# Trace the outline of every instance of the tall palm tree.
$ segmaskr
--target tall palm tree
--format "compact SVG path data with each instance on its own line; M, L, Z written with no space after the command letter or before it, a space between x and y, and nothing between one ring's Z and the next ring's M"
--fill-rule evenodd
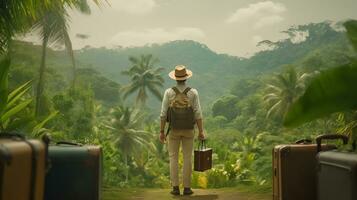
M0 4L0 55L7 52L12 38L16 33L25 32L26 29L29 28L29 21L32 21L34 19L34 15L36 12L36 8L33 6L40 1L33 0L31 1L25 0L19 0L15 1L11 0L2 0Z
M75 62L74 55L70 38L68 32L69 25L68 24L69 20L69 16L67 11L67 7L73 8L77 9L83 13L90 14L90 9L87 0L74 0L69 4L65 4L60 1L55 4L49 9L45 11L43 17L37 21L33 28L36 30L40 30L40 32L42 39L42 56L41 63L39 71L39 79L36 91L36 106L35 108L36 116L40 115L41 106L44 87L44 74L46 66L46 54L48 45L55 43L60 44L64 44L66 49L68 52L72 62L73 70L73 74L72 87L74 87L75 81Z
M134 110L130 108L122 106L119 106L112 109L111 108L109 120L104 121L103 124L104 127L109 129L112 133L113 141L118 149L123 155L126 168L126 177L125 181L128 182L129 176L128 159L135 153L144 148L153 149L155 148L151 141L151 134L148 132L143 130L139 130L144 116L139 110Z
M163 68L155 68L154 65L159 61L150 54L148 55L141 55L139 58L135 57L128 57L132 65L130 69L122 72L123 74L131 77L131 83L124 87L123 88L124 95L124 99L134 92L138 91L136 99L136 105L138 106L145 105L147 98L148 98L147 91L148 90L161 101L162 96L160 92L158 87L163 87L164 80L161 75Z
M53 0L49 1L39 0L1 0L0 7L0 55L6 53L11 45L11 41L16 34L20 34L27 33L37 20L43 17L44 13L48 10L58 6L59 5L65 5L69 7L75 7L79 9L80 5L76 3L79 0ZM100 0L92 0L98 5L100 5Z
M297 73L294 67L290 66L287 71L281 74L276 75L274 80L272 84L267 84L267 94L263 98L264 100L270 107L267 113L267 118L273 114L282 117L289 107L293 102L295 100L301 95L304 90L306 80L314 74L303 73L305 74L300 75Z

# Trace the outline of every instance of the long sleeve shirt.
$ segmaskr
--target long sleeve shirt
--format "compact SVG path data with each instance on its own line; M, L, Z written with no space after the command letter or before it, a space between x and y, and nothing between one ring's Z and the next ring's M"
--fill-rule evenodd
M202 119L202 113L199 98L198 92L196 89L192 88L188 91L187 96L188 96L189 102L193 109L195 117L196 120L201 119ZM167 116L167 112L170 102L174 99L176 94L174 90L172 88L168 88L165 92L163 98L161 110L161 114L160 115L161 119L165 120ZM176 87L180 92L182 92L188 87L184 84L177 84Z

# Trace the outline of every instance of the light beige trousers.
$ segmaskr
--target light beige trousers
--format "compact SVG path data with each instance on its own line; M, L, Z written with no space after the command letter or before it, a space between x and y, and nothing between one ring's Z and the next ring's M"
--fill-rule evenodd
M170 162L170 177L172 186L179 186L179 167L178 165L180 144L182 144L183 162L183 187L191 187L192 164L193 141L194 139L194 130L173 130L169 133L168 142L168 147Z

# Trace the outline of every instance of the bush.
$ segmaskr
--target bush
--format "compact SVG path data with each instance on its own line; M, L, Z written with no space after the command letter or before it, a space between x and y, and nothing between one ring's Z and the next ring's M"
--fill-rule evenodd
M213 168L207 172L207 179L208 183L207 184L208 188L218 188L227 186L227 184L228 180L229 180L227 171L226 171L222 168Z

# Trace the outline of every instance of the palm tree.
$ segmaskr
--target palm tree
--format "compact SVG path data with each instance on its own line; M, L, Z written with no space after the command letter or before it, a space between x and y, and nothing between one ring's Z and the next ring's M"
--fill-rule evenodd
M40 32L42 39L42 56L40 68L39 73L39 79L36 91L36 104L35 108L36 116L40 116L41 103L44 87L44 74L46 66L46 59L47 45L55 43L60 44L64 44L66 49L68 52L72 62L73 70L72 88L74 88L75 80L75 62L74 55L70 38L68 32L68 28L69 16L65 6L73 7L84 13L89 14L90 10L89 6L86 0L73 0L70 4L66 5L60 1L49 9L45 11L43 17L37 21L33 28L36 30L40 30Z
M162 97L158 87L163 87L164 78L160 75L164 68L155 68L154 65L159 61L150 54L148 55L141 55L140 58L134 57L128 57L132 65L130 69L122 72L123 74L131 77L131 83L123 88L124 95L124 99L134 92L138 91L136 99L136 105L145 105L146 101L148 97L147 92L147 88L155 96L161 101Z
M128 182L129 176L128 159L135 153L144 148L151 149L155 149L155 148L151 141L151 134L146 131L138 129L141 125L144 115L138 110L134 110L123 106L119 106L114 108L110 111L110 115L109 119L103 122L103 126L108 129L113 133L113 141L115 145L123 155L126 168L126 177L125 182Z
M304 90L306 80L314 74L309 74L305 73L301 75L297 73L294 67L290 66L285 73L280 74L276 75L273 83L267 85L267 89L268 93L263 97L264 100L270 107L267 113L267 118L273 114L277 115L282 117L287 110L294 101L301 95Z
M285 116L284 125L290 127L295 127L302 124L319 118L324 117L336 112L347 111L353 111L357 109L356 103L357 99L355 86L357 83L357 63L353 58L349 63L340 65L324 71L313 79L307 88L305 93L293 104ZM357 20L350 20L344 23L346 30L347 36L356 53L357 49ZM353 123L348 126L355 130L357 136L357 131ZM345 130L348 131L349 127ZM357 117L353 119L357 120Z
M48 1L38 0L1 0L0 7L0 55L6 53L11 45L11 41L16 34L22 34L27 33L34 23L43 17L44 13L49 10L58 7L58 5L65 5L72 8L81 8L79 7L85 4L78 4L79 0L55 0ZM98 5L100 5L100 0L92 0ZM80 1L84 2L87 0L81 0Z
M0 55L7 52L11 42L12 37L17 33L22 33L26 31L29 27L29 21L33 20L36 13L36 8L33 6L41 1L16 0L18 1L8 0L2 0L0 4Z

